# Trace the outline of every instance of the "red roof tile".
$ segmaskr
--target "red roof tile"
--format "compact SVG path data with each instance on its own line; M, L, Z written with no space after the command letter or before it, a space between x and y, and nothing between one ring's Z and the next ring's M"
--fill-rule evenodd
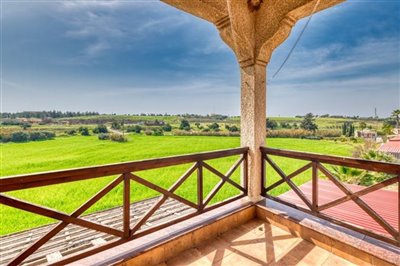
M400 137L399 140L394 140L396 141L390 140L389 142L385 143L380 146L379 151L383 152L396 153L400 153Z

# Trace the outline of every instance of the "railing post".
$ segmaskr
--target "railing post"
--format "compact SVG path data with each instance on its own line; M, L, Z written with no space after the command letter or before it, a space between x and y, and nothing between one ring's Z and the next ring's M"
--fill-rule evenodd
M204 208L203 203L203 168L202 161L198 161L197 163L198 167L197 172L197 190L198 208L198 212L202 212Z
M130 188L130 179L128 174L124 172L124 184L123 203L123 224L124 238L129 238L130 236Z
M247 151L242 155L244 156L244 160L242 165L243 171L243 187L245 190L245 194L248 195L248 153Z
M266 191L265 187L266 181L266 172L265 155L264 153L261 149L260 153L261 151L261 196L266 196Z
M318 162L316 161L312 161L312 204L313 210L311 211L318 212Z

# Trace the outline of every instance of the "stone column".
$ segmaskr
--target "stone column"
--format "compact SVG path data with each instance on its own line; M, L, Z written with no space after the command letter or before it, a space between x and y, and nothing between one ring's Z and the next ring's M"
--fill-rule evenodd
M254 202L258 201L262 199L260 195L261 191L261 159L260 146L264 145L266 136L266 66L263 64L256 64L249 66L241 67L241 146L249 147L248 172L248 190L249 198Z

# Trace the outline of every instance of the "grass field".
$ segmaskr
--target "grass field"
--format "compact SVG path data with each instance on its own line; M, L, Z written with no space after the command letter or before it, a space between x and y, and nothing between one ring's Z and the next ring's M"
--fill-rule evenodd
M158 137L150 136L130 135L128 143L117 143L109 141L100 141L94 136L85 137L81 136L58 138L54 140L40 142L16 143L1 144L1 176L5 176L79 167L144 159L238 147L240 138L234 137L194 137L166 136ZM12 196L69 213L78 207L95 193L111 181L115 177L105 177L96 179L24 190L10 193ZM293 139L267 139L267 146L278 148L348 156L352 148L351 144L309 140ZM49 223L54 221L50 219L9 208L2 205L0 209L1 218L0 227L0 234L2 235ZM191 166L189 164L136 173L140 176L165 188L169 187L176 180ZM122 205L122 187L118 186L87 212L91 212ZM196 200L195 188L196 184L195 173L177 190L178 194L192 201ZM135 183L131 183L132 201L142 200L159 194ZM307 162L282 158L274 158L284 171L288 173L299 168ZM211 165L222 172L226 172L238 157L232 157L209 161ZM220 179L205 170L204 192L206 195ZM216 202L239 193L235 188L227 184L217 195ZM306 172L293 180L297 184L301 184L311 178L310 172ZM280 178L267 167L268 184ZM275 190L273 194L279 194L288 190L288 186L282 185ZM239 183L239 170L231 177Z

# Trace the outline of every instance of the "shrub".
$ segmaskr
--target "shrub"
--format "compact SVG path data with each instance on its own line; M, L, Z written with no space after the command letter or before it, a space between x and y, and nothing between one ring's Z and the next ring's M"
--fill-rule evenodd
M110 138L109 134L105 133L101 133L98 135L98 139L101 140L106 140L110 139Z
M128 126L127 128L127 132L133 132L139 134L141 133L142 129L142 127L138 125L133 125L135 126Z
M111 128L114 129L119 130L117 129L121 129L121 124L119 122L115 121L113 122L112 123Z
M27 130L27 129L32 127L33 126L29 123L26 123L26 122L22 124L21 127L23 130Z
M46 131L41 131L46 137L48 139L52 139L56 136L54 132Z
M272 120L271 121L268 117L266 120L266 128L269 129L274 129L278 127L278 123L276 121Z
M195 131L197 132L191 131L191 132L179 130L175 131L174 134L176 136L222 136L239 136L239 133L237 132L218 132L210 131L208 128L203 130L202 132ZM208 130L205 132L204 130Z
M15 132L11 134L11 141L14 142L25 142L29 141L30 137L28 133L24 132Z
M0 138L1 142L6 143L6 142L10 142L11 141L11 137L10 135L2 134L1 136L0 134Z
M215 123L213 123L210 125L208 125L208 128L211 130L215 131L219 131L219 126L220 128L219 124L214 122Z
M2 125L20 125L24 122L22 122L16 119L3 119L0 123Z
M52 139L55 137L55 133L54 132L46 131L34 131L29 133L30 137L30 140L33 141L47 140Z
M152 135L155 136L163 136L164 134L163 135L163 130L159 128L155 128L154 130L153 128L153 132Z
M110 135L110 139L111 141L120 142L127 142L128 140L125 136L121 134L114 133Z
M108 133L108 129L107 128L104 124L101 124L97 126L93 129L93 133L97 134L102 133Z
M314 139L331 138L340 137L342 133L338 130L318 130L314 135L309 131L302 129L281 129L279 130L267 130L267 137L274 138L303 138ZM346 137L345 140L347 140Z
M87 127L80 127L78 130L81 135L84 136L88 136L90 135L89 130Z
M172 126L169 124L167 124L163 126L162 129L163 131L170 132L172 131Z
M191 127L190 129L190 124L188 120L183 119L182 121L181 119L181 123L179 129L181 130L190 131Z
M229 132L239 132L239 128L235 125L232 126L228 128Z
M30 140L32 141L36 141L43 140L47 139L46 135L39 131L35 131L37 132L30 132Z
M72 129L70 130L65 131L66 134L69 135L76 135L77 134L76 130Z
M147 129L147 131L146 129L144 133L146 134L144 135L150 136L154 133L152 131Z

